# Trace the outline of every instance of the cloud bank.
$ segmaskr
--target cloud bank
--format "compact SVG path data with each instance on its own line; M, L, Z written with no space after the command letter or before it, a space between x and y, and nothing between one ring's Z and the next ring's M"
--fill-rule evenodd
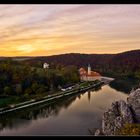
M32 56L51 55L65 53L117 53L129 50L140 49L140 10L140 5L87 5L89 4L81 5L65 5L67 4L59 5L18 5L0 5L0 56Z

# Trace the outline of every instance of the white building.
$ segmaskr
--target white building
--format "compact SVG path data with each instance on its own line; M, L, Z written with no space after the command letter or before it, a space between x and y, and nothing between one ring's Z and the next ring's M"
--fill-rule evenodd
M44 70L45 69L49 68L49 64L48 63L44 63L43 66Z
M89 63L88 68L88 75L91 75L91 68Z
M88 81L101 80L101 76L98 72L92 71L91 72L91 68L89 64L88 67L87 72L84 68L80 68L79 71L81 81Z

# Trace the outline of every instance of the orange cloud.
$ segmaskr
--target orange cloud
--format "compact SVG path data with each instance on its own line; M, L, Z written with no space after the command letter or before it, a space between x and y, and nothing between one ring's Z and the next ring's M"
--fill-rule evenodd
M0 56L40 56L67 53L116 53L134 49L140 49L139 45L140 43L140 6L138 5L35 5L6 5L0 5Z

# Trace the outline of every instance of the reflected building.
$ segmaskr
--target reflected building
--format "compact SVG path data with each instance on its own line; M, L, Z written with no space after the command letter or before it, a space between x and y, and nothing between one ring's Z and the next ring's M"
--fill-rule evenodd
M31 123L31 120L37 120L39 118L46 118L50 116L57 116L62 108L66 108L65 109L73 103L76 99L77 95L69 97L68 97L62 100L59 100L55 103L53 103L53 102L48 105L49 104L43 104L36 106L31 107L15 111L4 114L0 116L0 131L1 131L6 127L10 128L10 129L18 127L22 127L24 123L26 125L27 125ZM21 121L18 121L19 120Z
M81 95L78 95L79 100L81 97Z
M88 99L90 102L91 95L91 91L88 91Z

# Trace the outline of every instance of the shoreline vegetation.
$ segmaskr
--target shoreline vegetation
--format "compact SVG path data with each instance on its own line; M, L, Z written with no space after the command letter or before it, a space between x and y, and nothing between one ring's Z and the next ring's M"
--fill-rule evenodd
M0 106L1 108L9 105L10 104L15 103L15 104L35 98L37 100L38 100L42 97L49 95L51 95L61 90L62 87L67 84L75 84L80 82L79 75L78 71L77 71L76 67L72 66L64 67L66 66L55 66L51 65L49 69L46 69L35 67L30 66L24 63L12 61L11 59L7 59L5 60L1 60L0 63Z
M113 88L117 90L125 93L128 94L133 90L137 89L138 88L140 84L140 80L135 78L123 77L123 76L120 78L115 78L115 80L111 81L109 85Z
M60 93L60 91L57 93L55 93L51 95L43 96L37 99L36 98L23 102L16 104L14 104L14 102L7 107L4 108L0 108L0 114L2 114L8 112L9 112L20 109L34 105L45 102L59 98L74 94L75 93L77 93L89 90L90 89L95 88L104 84L104 83L97 80L98 81L90 82L83 82L76 84L72 89L65 91L61 91Z

